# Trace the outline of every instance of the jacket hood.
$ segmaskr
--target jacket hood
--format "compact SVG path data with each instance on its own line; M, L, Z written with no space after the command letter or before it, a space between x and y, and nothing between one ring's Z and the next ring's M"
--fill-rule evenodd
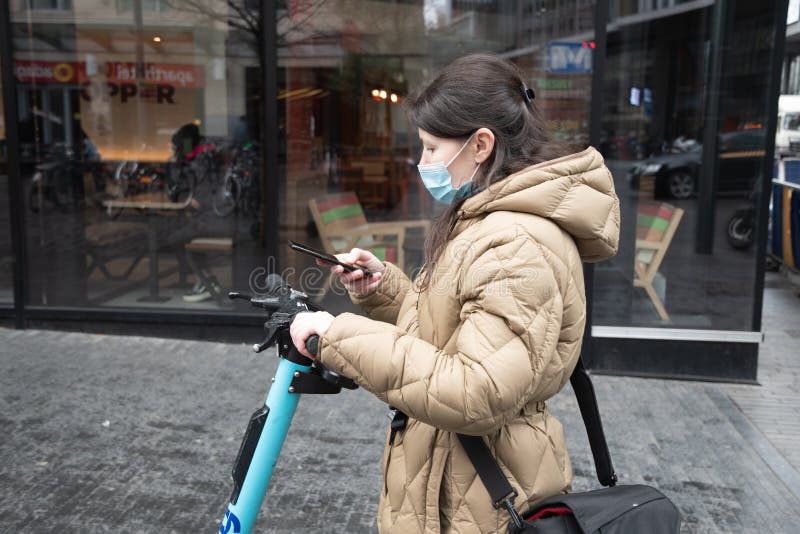
M573 237L583 261L592 262L600 261L615 255L617 251L620 225L619 201L615 193L612 174L604 164L603 156L595 149L590 147L584 151L534 165L510 175L464 201L459 211L461 219L469 219L496 211L512 211L532 214L552 220Z

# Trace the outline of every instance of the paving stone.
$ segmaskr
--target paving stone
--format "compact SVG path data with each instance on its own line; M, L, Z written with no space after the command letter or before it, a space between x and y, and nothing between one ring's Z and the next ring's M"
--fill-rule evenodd
M274 355L253 355L246 345L28 330L0 330L0 508L1 530L68 533L215 532L231 490L230 471L247 419L262 402L276 362ZM762 347L758 387L607 376L594 377L611 453L621 483L646 483L660 488L680 507L686 533L748 532L795 533L800 519L800 460L797 419L800 377L796 338L785 333L796 328L800 300L774 280L765 292L765 341ZM338 395L302 398L259 520L258 532L374 532L381 477L379 462L386 429L385 406L363 390ZM574 467L576 491L598 487L586 436L573 394L568 387L551 401L549 409L563 421Z

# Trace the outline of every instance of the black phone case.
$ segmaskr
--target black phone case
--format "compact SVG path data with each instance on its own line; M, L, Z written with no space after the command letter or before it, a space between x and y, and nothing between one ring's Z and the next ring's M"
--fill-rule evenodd
M289 245L292 249L315 257L332 264L339 265L349 272L353 272L357 270L363 270L365 278L371 276L370 272L362 267L346 264L340 261L334 256L322 251L314 249L304 244L295 242L290 240Z

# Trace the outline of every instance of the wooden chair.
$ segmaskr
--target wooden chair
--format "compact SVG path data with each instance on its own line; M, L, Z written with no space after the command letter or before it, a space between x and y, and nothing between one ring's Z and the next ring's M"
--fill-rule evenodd
M669 316L660 297L653 286L653 282L659 270L662 261L685 211L666 203L646 202L640 202L637 212L637 233L634 271L635 275L633 286L644 288L662 320L669 321Z
M425 234L430 230L430 221L422 220L412 220L377 222L368 222L355 192L345 192L313 198L309 201L309 207L325 251L331 254L347 252L356 247L368 249L380 259L394 263L401 269L405 270L404 246L408 230L418 228ZM326 281L323 297L330 285L330 276Z

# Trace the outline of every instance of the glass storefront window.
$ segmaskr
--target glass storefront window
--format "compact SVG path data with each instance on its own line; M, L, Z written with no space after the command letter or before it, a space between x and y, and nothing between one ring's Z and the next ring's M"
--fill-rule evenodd
M712 17L716 6L705 5L676 12L619 13L609 26L601 149L614 176L621 203L622 223L619 255L597 267L594 300L595 325L682 328L717 330L751 330L755 284L755 227L736 226L736 216L745 210L755 211L766 146L766 112L772 36L773 5L738 4L731 9L725 38L737 45L726 47L720 84L719 121L706 122L706 116L717 117L717 111L706 109L709 79ZM716 173L707 165L706 127L717 133Z
M524 2L371 2L344 0L314 4L305 12L299 2L291 2L278 30L283 45L279 50L279 133L281 140L280 172L285 188L281 193L282 240L295 239L335 254L355 246L368 248L412 274L421 266L425 225L440 212L421 183L416 167L422 150L416 129L407 122L402 105L406 95L453 58L472 52L492 52L516 62L537 95L536 103L556 136L577 151L588 146L590 94L593 59L594 1L558 1L540 5ZM281 262L299 273L313 273L313 259L288 251ZM307 276L297 280L305 290L326 294L335 293L322 276ZM342 306L343 298L325 300L328 308Z
M341 287L329 286L327 271L285 246L290 238L333 253L364 246L412 274L421 265L425 230L439 209L421 184L416 167L422 149L416 132L407 122L402 104L408 93L446 63L468 52L494 52L517 63L537 95L537 105L556 136L575 151L587 147L593 64L594 1L559 1L546 4L466 2L436 3L349 0L277 3L277 175L263 177L262 148L259 142L264 63L258 3L133 1L99 2L19 4L12 14L28 253L27 305L48 306L247 311L246 305L232 305L223 297L226 289L258 289L259 275L277 268L292 284L312 293L330 307L348 306ZM278 191L279 214L265 213L262 191ZM278 258L270 265L264 244L268 233L278 234ZM70 23L52 23L46 10L58 7L69 13Z
M223 1L202 2L108 1L27 3L12 12L15 68L19 105L19 128L28 258L28 305L235 311L224 293L231 287L246 289L252 267L264 264L264 245L258 222L261 209L261 150L257 129L261 73L258 55L258 3L238 11ZM66 10L67 22L53 23L45 8Z
M335 306L347 306L341 287L329 287L326 271L285 246L290 238L334 253L358 246L372 249L411 274L421 265L425 229L439 209L421 185L416 168L422 146L405 116L402 104L410 91L451 60L470 52L493 52L516 63L537 95L536 104L555 136L573 151L587 147L595 47L595 1L584 0L537 3L312 1L276 3L277 169L266 172L259 124L264 112L264 38L258 3L99 0L87 2L18 2L12 14L28 261L27 305L232 311L251 311L224 298L227 289L258 289L258 274L277 269L292 283ZM717 134L716 175L704 168L705 121L713 4L671 2L669 7L646 9L627 3L611 3L599 147L613 173L621 201L623 224L619 256L596 267L594 321L599 326L646 326L732 330L749 328L752 321L755 248L739 241L730 220L753 203L763 162L768 53L769 10L736 6L726 31L748 46L727 47ZM278 192L278 213L265 213L264 192ZM278 251L264 248L277 234ZM59 9L59 22L50 21L52 9Z

